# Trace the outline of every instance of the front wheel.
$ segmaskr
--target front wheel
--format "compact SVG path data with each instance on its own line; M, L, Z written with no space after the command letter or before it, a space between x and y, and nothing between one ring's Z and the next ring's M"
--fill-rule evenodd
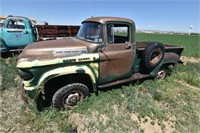
M89 91L88 87L83 84L77 83L74 83L67 85L61 88L53 95L52 102L53 107L58 108L56 109L60 109L62 108L67 109L72 107L76 105L77 103L77 102L81 101L88 96L89 96Z

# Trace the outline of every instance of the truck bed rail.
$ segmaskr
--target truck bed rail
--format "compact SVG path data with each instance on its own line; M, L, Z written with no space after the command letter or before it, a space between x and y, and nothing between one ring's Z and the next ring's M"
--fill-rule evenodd
M163 44L165 48L165 51L168 52L173 52L178 54L179 56L181 54L184 48L182 46L178 46L170 44ZM145 47L151 42L138 42L136 43L137 47L137 50L141 52L145 49Z
M65 25L36 25L38 31L39 39L40 40L42 40L44 38L50 38L65 37L74 37L77 33L80 27L81 26Z

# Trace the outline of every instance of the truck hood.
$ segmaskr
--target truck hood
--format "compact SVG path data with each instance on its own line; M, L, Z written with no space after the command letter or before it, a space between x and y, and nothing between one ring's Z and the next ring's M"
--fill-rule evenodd
M30 61L33 60L37 59L38 60L45 60L58 58L67 57L83 54L83 53L87 53L88 51L86 46L75 38L68 38L66 39L58 40L44 41L33 43L25 47L22 52L19 56L18 59L22 58Z

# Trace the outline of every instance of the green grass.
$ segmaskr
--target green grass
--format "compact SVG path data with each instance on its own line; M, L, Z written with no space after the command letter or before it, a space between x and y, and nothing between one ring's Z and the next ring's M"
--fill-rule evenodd
M159 125L161 131L166 132L168 131L165 123L172 123L171 127L176 132L188 132L195 133L200 131L200 98L199 100L200 94L200 62L192 62L188 61L183 65L178 65L177 68L172 71L171 75L164 80L160 80L149 79L126 85L116 87L100 91L98 96L92 94L82 102L78 103L78 106L72 110L68 111L58 111L52 108L48 108L41 112L37 111L35 104L31 103L27 106L24 105L20 99L19 94L19 85L21 80L17 74L16 63L15 61L18 56L12 56L5 58L0 58L1 79L1 87L0 91L1 95L0 101L1 107L0 128L0 132L67 132L72 128L78 127L79 131L86 132L107 132L111 133L120 132L124 133L127 132L143 132L146 130L141 127L142 124L149 123L153 126ZM169 43L186 47L183 54L186 56L198 57L199 48L198 40L198 36L176 35L139 34L137 34L137 41L160 41L164 43ZM132 117L137 115L137 118Z

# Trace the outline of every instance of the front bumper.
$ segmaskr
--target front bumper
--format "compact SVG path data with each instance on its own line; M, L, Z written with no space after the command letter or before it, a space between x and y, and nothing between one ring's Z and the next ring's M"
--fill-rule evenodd
M22 100L27 104L32 101L36 101L36 100L38 97L38 93L36 89L31 90L27 90L27 87L26 89L25 85L23 81L20 86L20 92L21 100Z
M21 83L20 88L20 92L21 100L23 100L25 104L28 104L28 99L26 95L26 90L24 89L24 85L25 84Z

